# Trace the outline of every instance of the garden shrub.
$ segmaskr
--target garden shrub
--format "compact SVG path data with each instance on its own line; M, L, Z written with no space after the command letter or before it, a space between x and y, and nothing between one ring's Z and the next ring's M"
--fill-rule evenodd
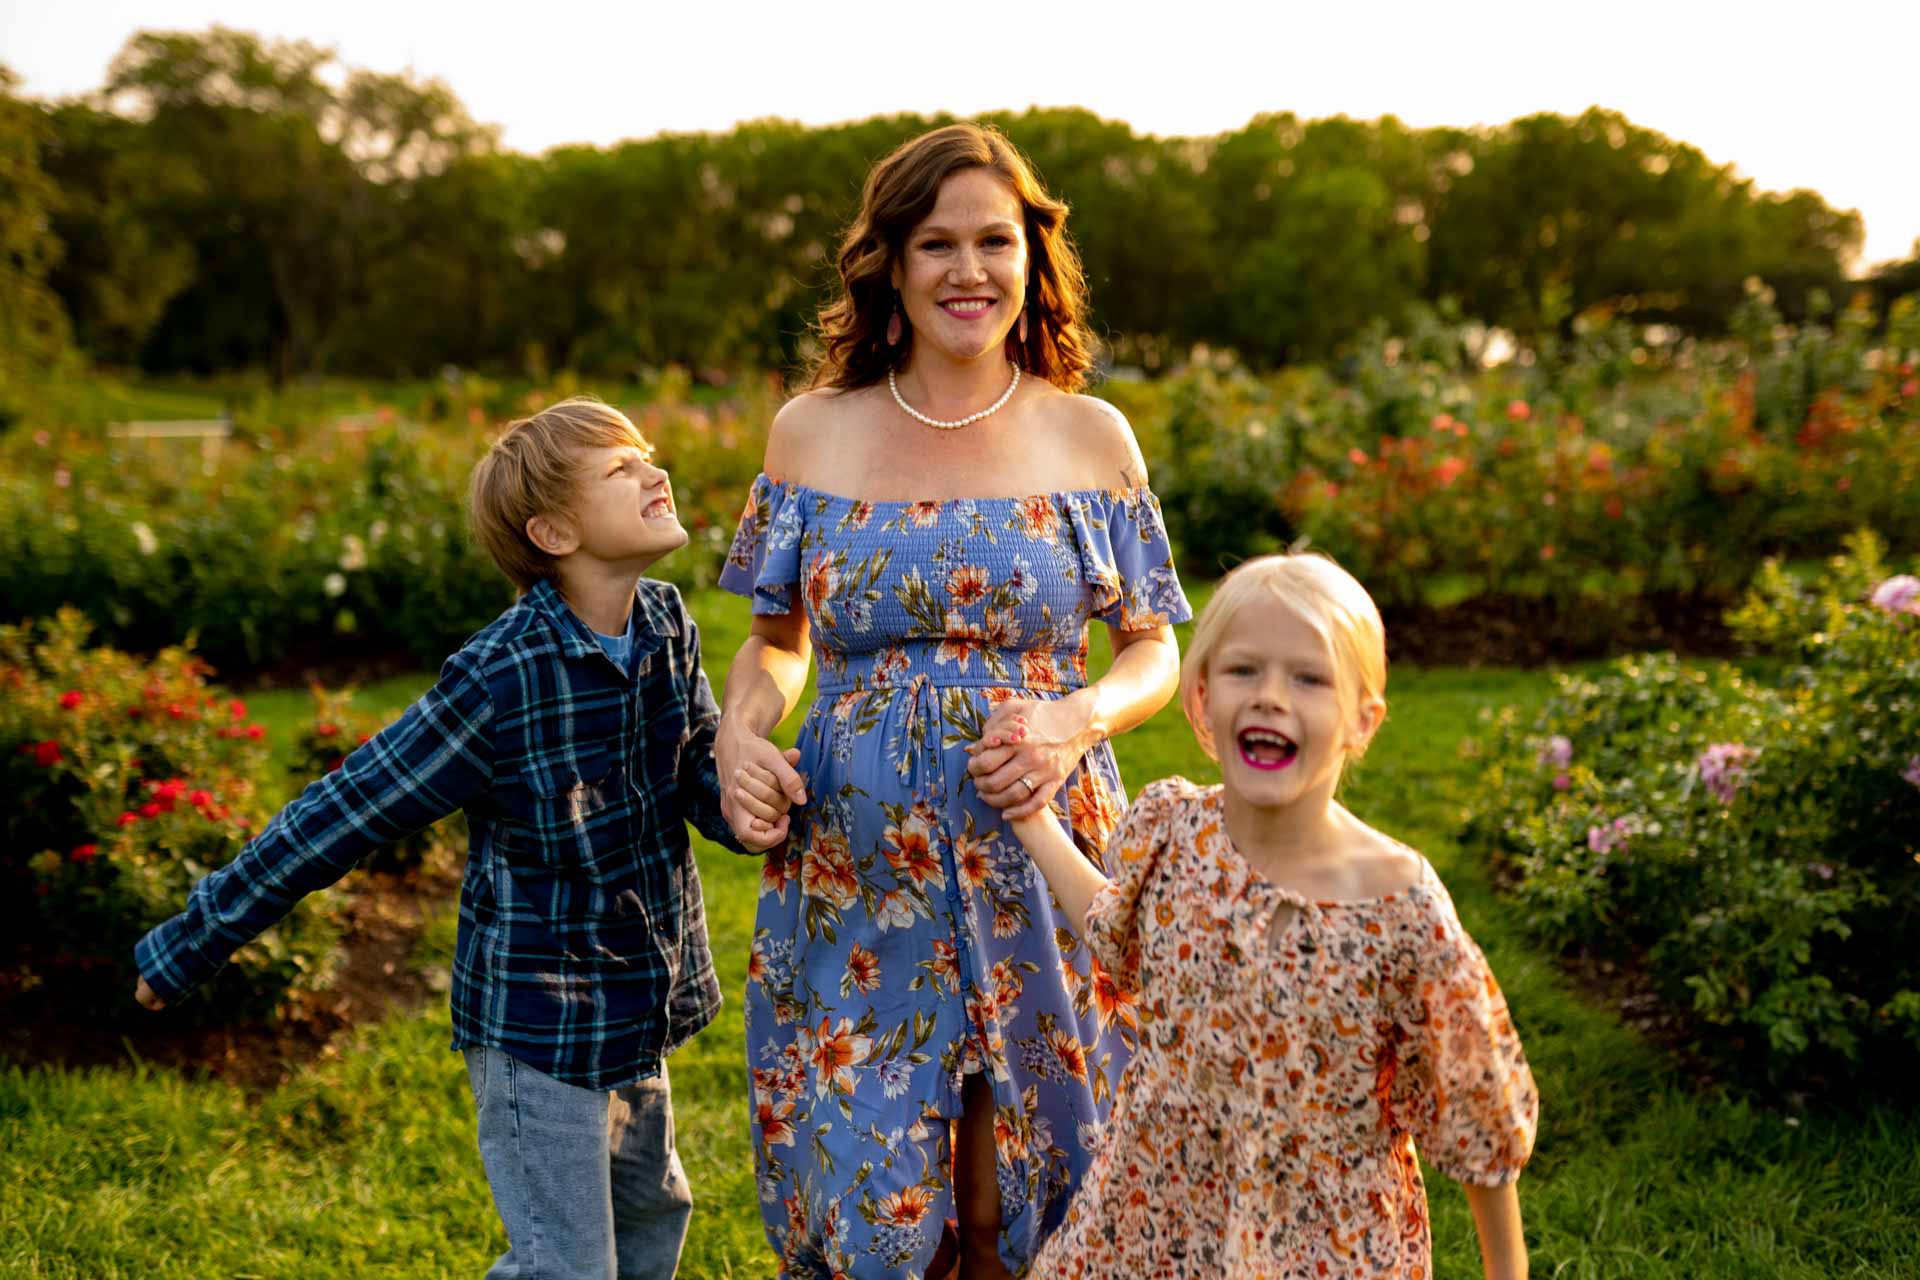
M8 802L0 817L0 983L16 997L43 1000L63 1014L119 1015L133 1009L133 945L144 932L183 909L193 884L234 857L267 817L260 799L268 765L264 726L248 719L245 703L208 684L206 663L183 649L169 648L147 662L109 648L87 648L88 622L67 610L40 624L0 627L0 763ZM209 985L208 996L185 1003L181 1016L210 1022L235 1020L273 1010L292 993L323 985L333 960L335 935L326 894L305 899L283 922L240 950Z
M1664 656L1621 659L1600 676L1562 676L1553 699L1535 716L1506 709L1490 719L1480 800L1466 823L1466 837L1501 864L1532 928L1552 944L1633 961L1702 1033L1702 1045L1744 1079L1781 1088L1909 1087L1920 1058L1920 957L1905 943L1920 931L1920 580L1889 571L1878 539L1861 534L1811 582L1801 583L1772 562L1729 620L1735 634L1778 664L1763 678L1724 664L1691 667Z

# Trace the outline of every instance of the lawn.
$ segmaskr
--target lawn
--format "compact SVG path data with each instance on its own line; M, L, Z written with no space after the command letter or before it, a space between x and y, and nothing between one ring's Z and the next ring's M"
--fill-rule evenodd
M1920 1221L1920 1117L1887 1109L1826 1112L1773 1109L1696 1090L1610 1013L1576 993L1448 837L1476 773L1459 749L1482 707L1543 700L1550 682L1541 672L1396 669L1390 718L1346 797L1363 817L1428 852L1505 987L1543 1094L1538 1151L1520 1188L1535 1276L1814 1279L1912 1274L1913 1226ZM283 1088L253 1100L236 1088L142 1067L74 1072L10 1069L0 1074L0 1275L38 1277L477 1276L504 1243L474 1152L471 1106L443 1006L365 1029ZM698 1200L682 1274L691 1277L767 1277L772 1269L761 1237L748 1148L740 1000L758 864L700 844L716 960L728 1001L718 1021L672 1060L681 1152ZM1115 743L1131 785L1173 772L1211 776L1176 708ZM1456 1187L1430 1174L1438 1277L1480 1275L1466 1202ZM744 634L744 604L714 592L691 601L716 675ZM284 742L307 709L304 690L251 695L250 702ZM425 685L424 676L382 682L362 692L364 705L396 708ZM444 914L422 942L416 964L444 964L451 949L451 918Z

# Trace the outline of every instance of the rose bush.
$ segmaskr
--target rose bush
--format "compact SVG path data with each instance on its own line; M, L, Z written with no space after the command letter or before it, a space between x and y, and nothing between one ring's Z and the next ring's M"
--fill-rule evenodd
M88 623L71 610L39 625L0 628L0 763L8 802L0 816L0 984L19 997L46 1000L64 1013L122 1014L131 1008L133 944L147 929L183 909L193 883L230 860L267 817L259 799L268 766L264 727L248 718L245 703L207 684L207 665L183 649L167 649L148 662L111 649L86 647ZM209 995L183 1005L183 1017L225 1021L273 1010L291 993L323 984L333 958L335 932L325 894L304 900L283 923L239 951L211 985Z
M1704 1047L1745 1078L1783 1088L1909 1082L1920 1057L1920 961L1903 942L1920 928L1920 621L1876 539L1862 534L1809 585L1771 562L1729 622L1736 634L1780 663L1764 678L1721 664L1689 667L1667 657L1625 658L1599 677L1567 676L1538 715L1503 710L1474 748L1485 754L1484 782L1464 835L1501 865L1532 927L1554 944L1634 962L1700 1030Z
M299 779L318 779L339 768L351 752L366 743L388 723L384 718L353 708L353 688L330 689L315 683L309 688L314 701L312 717L295 739L290 772ZM384 847L363 858L359 866L377 871L406 872L434 862L445 863L463 857L468 846L464 814L456 814L395 844Z

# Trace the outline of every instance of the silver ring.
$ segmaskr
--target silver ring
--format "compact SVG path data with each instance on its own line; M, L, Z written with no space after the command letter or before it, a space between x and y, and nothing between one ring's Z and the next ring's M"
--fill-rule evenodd
M1036 789L1028 776L1023 776L1019 779L1026 787L1030 797L1036 793Z

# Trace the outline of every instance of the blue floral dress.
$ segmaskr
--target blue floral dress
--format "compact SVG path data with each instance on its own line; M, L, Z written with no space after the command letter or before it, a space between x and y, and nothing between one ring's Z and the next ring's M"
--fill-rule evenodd
M765 858L745 1003L759 1196L782 1277L922 1276L954 1211L949 1124L960 1115L963 1075L981 1071L993 1091L1003 1262L1022 1273L1086 1169L1138 1031L1132 997L1086 956L1018 842L973 788L966 754L994 707L1012 698L1054 699L1085 685L1088 619L1140 631L1190 618L1155 498L1146 488L936 501L864 501L761 477L755 481L720 581L764 614L785 614L796 597L806 610L818 665L818 693L797 739L810 802L796 817L788 845ZM1097 864L1127 801L1109 745L1090 750L1055 800L1080 849Z

